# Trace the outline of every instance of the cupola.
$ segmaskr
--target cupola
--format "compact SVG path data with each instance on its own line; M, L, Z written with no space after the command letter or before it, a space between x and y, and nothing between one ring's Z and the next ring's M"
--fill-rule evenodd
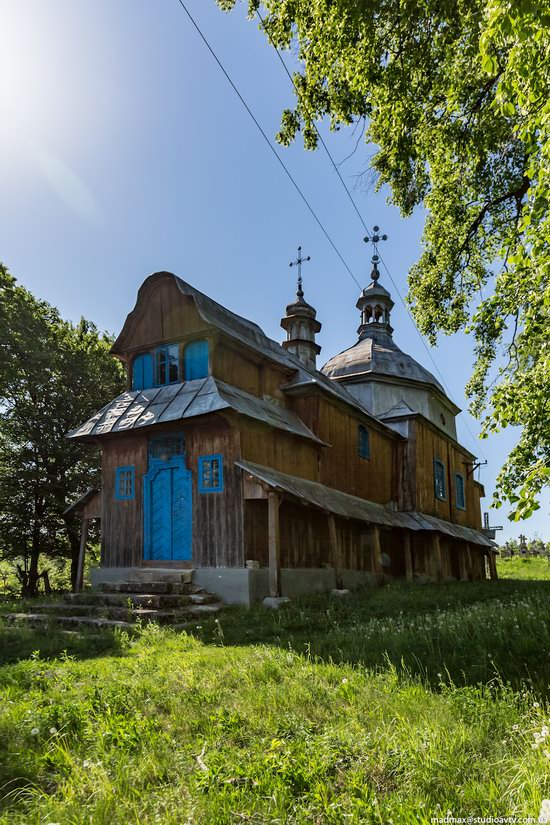
M283 347L301 360L308 368L316 369L316 358L322 348L315 342L315 336L321 329L321 324L316 318L316 310L304 300L303 284L301 272L302 263L310 260L310 256L302 257L301 247L298 247L298 259L290 264L291 267L298 265L298 274L296 300L286 307L286 314L281 320L281 325L287 334L287 339L281 343Z

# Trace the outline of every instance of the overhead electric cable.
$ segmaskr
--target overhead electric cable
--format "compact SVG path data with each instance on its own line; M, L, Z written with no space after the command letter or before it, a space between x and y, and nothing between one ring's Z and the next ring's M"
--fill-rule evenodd
M286 165L275 149L266 133L252 111L189 10L183 0L178 0L178 2L236 94L270 149L332 247L343 265L359 289L363 289L355 276L313 208ZM449 395L451 394L436 363L407 306L385 262L381 259L388 276L412 323L436 371L440 377L443 385ZM370 232L330 152L315 123L312 124L349 199L366 232ZM293 78L265 26L264 29L297 93L297 88ZM473 435L465 419L464 419L467 430L477 446L477 441ZM263 24L263 19L257 11L259 18ZM481 455L485 458L480 448Z
M382 263L397 295L401 302L433 366L449 396L451 393L437 364L404 299L400 292L396 282L382 257L378 252ZM315 122L312 119L312 125L322 146L326 153L345 191L347 196L365 231L369 236L371 231L368 227L332 155ZM259 11L255 11L262 27L293 86L299 100L299 91L295 81L269 31L265 26L265 22ZM477 447L478 441L473 434L464 416L465 426L481 455L486 458L481 448Z
M212 47L188 9L183 0L177 0L186 14L234 91L243 105L272 152L310 212L342 263L360 290L361 285L355 276L305 195L294 178L284 162L276 151L269 138L236 86Z

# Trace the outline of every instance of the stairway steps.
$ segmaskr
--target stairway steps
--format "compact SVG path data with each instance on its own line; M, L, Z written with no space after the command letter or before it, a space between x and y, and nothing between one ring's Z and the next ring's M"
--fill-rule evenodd
M75 594L70 593L64 595L64 600L73 604L98 604L128 607L129 601L134 607L153 608L179 608L191 603L191 597L186 595L124 592L113 593L103 592L84 592Z
M62 602L49 602L36 605L32 612L7 614L6 619L14 625L26 624L33 627L47 627L54 624L74 629L66 632L77 632L81 628L116 628L129 629L134 628L137 621L144 624L154 622L182 629L192 628L199 619L216 615L224 606L216 597L190 581L171 581L158 579L151 581L137 580L108 583L103 583L100 590L64 594Z

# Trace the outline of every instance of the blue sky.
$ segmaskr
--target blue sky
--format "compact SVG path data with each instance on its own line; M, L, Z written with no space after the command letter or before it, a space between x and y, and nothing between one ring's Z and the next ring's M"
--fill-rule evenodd
M173 271L229 308L256 321L272 338L283 340L280 319L295 290L295 271L288 268L300 243L312 260L304 268L306 298L316 306L322 324L320 364L356 341L358 289L280 167L176 0L78 0L0 0L0 110L3 122L0 131L0 258L21 283L75 321L83 314L104 329L118 333L145 276L157 270ZM242 3L233 14L223 14L212 0L187 0L187 5L267 134L274 138L283 108L293 104L291 84L276 56L253 22L247 21ZM363 242L364 230L323 150L307 153L298 142L289 149L277 149L361 285L368 281L371 252ZM423 217L420 213L405 221L387 201L388 192L356 185L373 151L361 141L358 150L340 169L368 226L378 225L390 236L381 251L401 294L405 295L407 271L419 255ZM432 353L454 401L465 409L464 387L472 365L472 342L465 334L442 339ZM458 419L459 439L489 465L480 471L489 503L496 474L516 435L512 431L478 442L479 424L464 413ZM391 317L397 343L433 372L434 367L384 270L381 279L397 301ZM504 525L503 537L536 532L549 539L545 505L528 523L510 524L503 510L491 513L491 522ZM333 135L322 131L337 162L352 152L358 136L345 129Z

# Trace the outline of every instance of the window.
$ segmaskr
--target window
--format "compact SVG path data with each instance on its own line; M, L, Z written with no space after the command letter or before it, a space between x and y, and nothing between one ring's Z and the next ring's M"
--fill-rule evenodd
M359 425L358 430L358 454L361 458L368 459L370 456L369 433L366 427Z
M185 348L184 356L185 370L185 380L193 380L207 377L209 373L209 354L208 341L204 340L200 340L189 343Z
M150 439L149 444L149 458L166 461L175 456L180 456L184 454L185 446L184 436L180 435Z
M136 355L132 363L132 390L142 390L151 387L153 384L153 380L152 357L150 353Z
M210 492L218 492L223 490L223 468L222 457L219 453L215 455L205 456L199 457L198 470L198 484L199 492L207 493Z
M175 383L179 381L179 344L173 344L159 347L155 351L155 385L160 386Z
M116 468L115 477L115 499L120 500L130 500L134 498L135 490L135 467L133 466L122 466Z
M461 474L457 473L455 475L455 486L456 508L458 509L465 510L465 491L464 478Z
M436 459L434 461L434 476L435 498L442 500L446 500L445 470L444 464L440 460Z

